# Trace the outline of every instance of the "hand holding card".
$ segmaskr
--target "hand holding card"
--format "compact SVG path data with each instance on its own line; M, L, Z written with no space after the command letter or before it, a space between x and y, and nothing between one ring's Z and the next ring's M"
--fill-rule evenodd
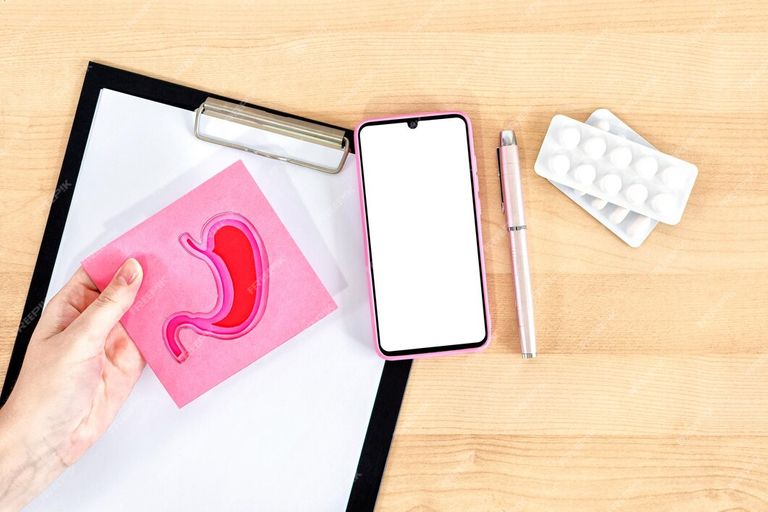
M179 408L296 335L334 310L335 303L243 164L237 162L98 251L82 263L86 271L100 289L107 284L115 268L128 257L134 256L144 268L144 282L133 306L121 322Z

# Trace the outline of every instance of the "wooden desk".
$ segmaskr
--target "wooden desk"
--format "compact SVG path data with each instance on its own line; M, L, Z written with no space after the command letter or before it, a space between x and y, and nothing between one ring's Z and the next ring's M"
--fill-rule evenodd
M483 354L416 362L379 499L379 511L641 511L768 510L768 173L768 9L760 2L646 3L537 1L528 6L472 5L476 2L383 3L366 7L345 2L305 2L289 8L284 1L218 8L219 2L138 2L135 6L7 0L0 3L0 217L0 369L7 365L87 62L92 59L352 127L365 116L456 108L469 112L475 125L495 337L492 347ZM659 226L640 250L628 247L531 170L540 143L553 113L584 119L596 107L609 107L661 149L697 164L701 172L681 224ZM541 358L527 362L520 361L508 247L499 207L495 149L500 128L515 127L522 148Z

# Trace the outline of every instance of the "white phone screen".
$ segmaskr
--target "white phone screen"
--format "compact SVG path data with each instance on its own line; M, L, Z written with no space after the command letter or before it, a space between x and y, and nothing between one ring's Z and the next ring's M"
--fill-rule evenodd
M487 331L481 261L475 205L468 125L464 118L456 114L445 114L432 117L376 121L365 124L359 130L359 146L369 242L375 311L380 349L387 355L401 355L481 346L486 341Z

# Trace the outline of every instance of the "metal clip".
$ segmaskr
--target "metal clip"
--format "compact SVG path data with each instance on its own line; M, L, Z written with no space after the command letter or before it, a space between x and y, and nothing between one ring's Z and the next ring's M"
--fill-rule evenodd
M262 110L213 98L207 98L195 112L194 135L201 140L245 151L268 158L290 163L315 170L331 174L336 174L342 169L349 153L350 144L344 130L267 112ZM207 115L227 121L267 131L281 135L339 150L342 154L340 161L336 167L323 166L287 155L280 155L271 153L236 142L201 133L200 128L200 120L203 115Z

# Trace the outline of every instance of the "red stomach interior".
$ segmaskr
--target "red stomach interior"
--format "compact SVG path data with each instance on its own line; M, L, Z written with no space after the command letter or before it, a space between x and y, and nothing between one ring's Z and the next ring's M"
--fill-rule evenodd
M226 225L220 228L214 235L214 248L213 252L221 258L226 266L233 284L234 292L233 304L227 316L213 324L222 327L235 327L241 325L247 321L253 311L259 285L257 282L254 249L246 235L238 228Z

